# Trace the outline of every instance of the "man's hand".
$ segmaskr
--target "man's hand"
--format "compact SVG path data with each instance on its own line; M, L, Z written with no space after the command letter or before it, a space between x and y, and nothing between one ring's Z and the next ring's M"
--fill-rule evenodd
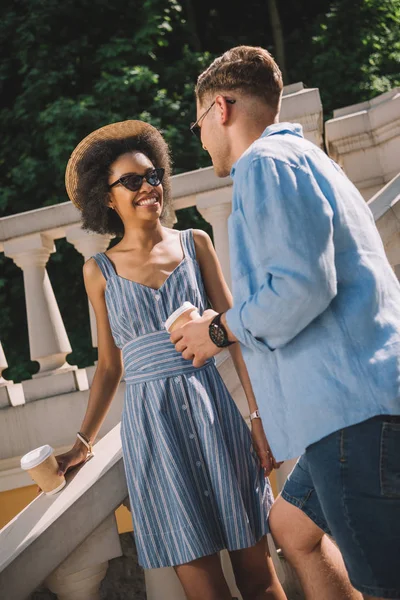
M202 317L186 324L172 333L170 339L178 352L182 353L182 357L187 360L192 360L195 367L200 367L204 365L207 360L222 351L222 348L218 348L211 340L209 334L209 326L213 318L218 314L213 310L208 310L204 312Z
M251 423L252 430L251 431L252 439L254 448L259 458L261 466L264 470L265 477L269 476L273 469L277 469L281 466L282 462L278 463L275 460L266 437L261 419L253 419Z

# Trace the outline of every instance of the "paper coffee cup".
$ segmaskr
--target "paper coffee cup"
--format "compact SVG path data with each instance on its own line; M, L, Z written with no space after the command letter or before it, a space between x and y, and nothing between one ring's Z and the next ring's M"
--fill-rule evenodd
M190 320L194 320L200 316L197 308L192 303L188 302L184 302L178 309L171 314L165 323L166 330L170 333L182 326Z
M48 496L56 493L62 489L66 483L65 477L58 475L58 464L52 447L48 445L44 445L24 455L21 459L21 468L27 471L31 477Z

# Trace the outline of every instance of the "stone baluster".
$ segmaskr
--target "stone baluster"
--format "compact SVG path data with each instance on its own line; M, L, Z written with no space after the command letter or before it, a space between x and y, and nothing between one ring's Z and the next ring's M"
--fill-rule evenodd
M231 288L231 278L229 254L229 242L227 221L231 211L231 201L232 187L221 188L210 193L203 193L198 195L197 208L206 221L212 224L215 247L221 266L224 276L229 287Z
M75 573L66 574L62 576L58 574L48 579L46 583L50 590L57 595L58 600L100 600L100 586L106 574L109 562L107 561L81 570Z
M83 255L85 262L87 260L97 253L105 251L108 247L112 236L108 235L94 233L90 233L82 229L81 225L74 225L66 229L66 240L73 245L77 251ZM89 302L89 309L92 343L93 347L97 348L97 332L95 315L91 305Z
M53 240L48 236L40 233L13 239L4 243L4 253L14 261L23 271L28 328L31 360L39 362L40 367L39 372L33 376L32 380L24 382L25 397L27 401L76 390L88 388L87 378L84 370L80 370L66 362L66 356L72 351L52 287L46 269L46 265L50 255L55 251ZM57 380L50 382L48 378L53 375L57 375ZM37 380L46 377L46 382L38 382Z
M8 383L7 382L2 375L3 371L8 367L8 365L4 352L1 342L0 344L0 385L4 385Z
M114 512L77 548L67 558L47 579L44 583L53 593L57 594L58 600L100 600L100 587L108 568L109 560L121 556L122 552Z
M8 406L17 406L25 403L23 389L21 384L14 384L14 382L10 380L6 380L2 375L2 373L8 366L8 364L1 343L0 344L0 408Z

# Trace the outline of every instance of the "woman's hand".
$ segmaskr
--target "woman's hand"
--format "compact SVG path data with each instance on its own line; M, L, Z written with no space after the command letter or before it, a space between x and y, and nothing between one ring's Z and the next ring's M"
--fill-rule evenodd
M278 469L282 463L278 463L276 462L269 445L265 434L261 419L253 419L251 423L251 434L254 448L260 460L261 466L264 470L265 477L269 476L273 469Z
M80 446L75 446L70 450L65 453L55 456L59 467L58 475L63 475L71 469L85 462L88 454L87 448L82 445L78 445Z
M86 447L82 443L78 446L74 446L68 451L60 455L56 456L56 458L58 465L58 471L57 473L59 476L64 475L68 471L85 462L87 458L88 452ZM37 495L39 495L42 491L38 485L37 490Z

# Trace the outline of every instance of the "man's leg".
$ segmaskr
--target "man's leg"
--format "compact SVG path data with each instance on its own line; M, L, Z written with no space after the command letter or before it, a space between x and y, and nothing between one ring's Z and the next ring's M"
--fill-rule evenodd
M269 520L271 531L275 541L282 550L285 557L296 571L306 596L307 600L360 600L362 595L351 586L341 553L330 539L301 509L286 501L282 497L278 497L271 509Z
M311 479L326 523L342 554L352 585L363 594L365 598L400 600L400 571L399 567L400 545L400 416L379 416L343 429L308 447L305 454L304 462ZM313 520L312 508L307 502L303 509Z

